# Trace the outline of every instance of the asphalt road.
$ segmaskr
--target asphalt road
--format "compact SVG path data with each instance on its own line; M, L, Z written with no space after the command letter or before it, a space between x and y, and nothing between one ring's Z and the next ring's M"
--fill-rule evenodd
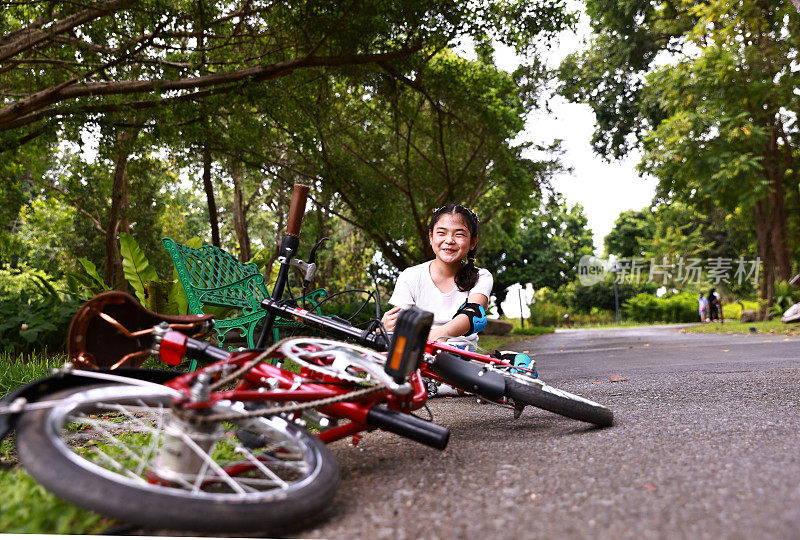
M512 347L535 353L541 377L550 384L582 395L613 408L616 425L602 430L530 407L515 421L510 411L466 397L430 400L435 421L453 431L448 448L442 453L386 433L370 433L355 447L342 440L331 447L341 466L341 483L336 499L315 526L292 533L302 538L576 538L800 538L800 340L779 336L682 334L677 326L640 329L563 331ZM608 382L617 374L626 381Z

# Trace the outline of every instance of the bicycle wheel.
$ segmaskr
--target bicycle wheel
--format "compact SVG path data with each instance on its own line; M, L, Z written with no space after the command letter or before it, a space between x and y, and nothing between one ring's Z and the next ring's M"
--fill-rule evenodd
M338 464L323 443L295 425L279 417L241 419L232 421L196 423L177 416L171 408L171 391L166 388L113 385L74 388L48 397L63 400L51 409L27 412L18 420L16 435L20 460L33 477L57 495L80 506L144 527L207 532L264 532L272 528L295 524L321 511L333 498L338 480ZM211 413L244 411L242 404L222 402L213 408ZM243 428L259 435L256 443L236 439L236 431Z
M613 424L613 411L604 406L579 396L550 386L536 379L532 379L522 375L504 374L506 386L504 394L518 405L532 405L563 416L605 427Z

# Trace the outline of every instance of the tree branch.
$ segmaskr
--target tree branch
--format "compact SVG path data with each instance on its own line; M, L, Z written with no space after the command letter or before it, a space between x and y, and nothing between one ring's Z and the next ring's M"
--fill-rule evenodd
M20 31L20 37L8 44L0 47L0 63L21 52L32 48L41 43L50 39L54 36L67 32L85 23L98 18L125 7L133 2L133 0L113 0L103 5L100 9L87 9L56 22L46 30L38 30L43 25L38 18L33 24Z
M259 82L289 74L296 69L370 64L396 58L414 53L416 49L403 49L394 52L317 57L302 57L280 62L266 66L256 66L235 71L171 80L120 81L88 83L78 86L73 79L39 92L0 110L0 132L31 122L16 122L29 113L57 102L89 96L98 96L199 89L243 81Z

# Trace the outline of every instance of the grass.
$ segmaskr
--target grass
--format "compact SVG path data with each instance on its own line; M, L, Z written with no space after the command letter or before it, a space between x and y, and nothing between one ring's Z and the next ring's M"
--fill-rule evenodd
M638 327L659 325L668 324L684 324L682 323L670 323L658 321L650 322L646 322L627 320L621 320L619 325L615 322L591 324L573 325L573 328L591 328L595 329L625 327Z
M0 508L0 533L67 534L99 534L118 524L115 520L80 508L57 497L40 485L19 466L14 444L12 440L7 439L0 442ZM0 396L5 395L22 385L49 374L49 369L62 366L66 359L65 355L42 355L29 358L0 354Z
M25 359L21 356L14 356L0 353L0 396L4 396L20 386L39 378L49 375L49 369L54 368L61 367L66 360L66 355L47 355L46 353Z
M756 334L778 334L790 336L800 335L800 325L783 323L778 319L773 320L756 322L751 323L731 322L727 322L723 324L711 323L686 328L681 331L685 333L714 333L729 334L733 333Z
M0 533L69 534L99 534L120 523L115 520L81 509L55 496L40 485L19 466L0 471L0 500L2 500L2 512L0 512Z

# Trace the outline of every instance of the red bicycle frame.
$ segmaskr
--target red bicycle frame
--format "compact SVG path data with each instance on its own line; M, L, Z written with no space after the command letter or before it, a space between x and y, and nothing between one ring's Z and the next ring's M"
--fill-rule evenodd
M353 390L352 386L342 384L341 380L331 376L321 375L303 367L296 373L265 362L256 365L243 376L236 388L211 392L207 400L200 402L190 400L191 388L201 374L217 373L222 363L231 370L237 369L256 359L263 351L230 352L228 359L219 361L171 380L166 385L182 393L186 398L178 404L186 408L208 408L220 401L226 400L250 403L305 403L342 397ZM405 413L422 408L427 400L427 393L423 383L421 371L417 369L410 375L411 392L405 395L397 394L385 389L351 400L337 402L315 408L321 413L331 418L350 420L347 424L325 430L316 435L323 441L328 443L378 428L408 436L397 427L375 419L376 406L385 405L388 410ZM176 332L168 332L161 342L182 341L190 339ZM161 356L165 362L174 363L174 347L164 347ZM398 417L400 425L409 418ZM300 413L295 413L294 418L300 417ZM272 358L281 357L275 353Z

